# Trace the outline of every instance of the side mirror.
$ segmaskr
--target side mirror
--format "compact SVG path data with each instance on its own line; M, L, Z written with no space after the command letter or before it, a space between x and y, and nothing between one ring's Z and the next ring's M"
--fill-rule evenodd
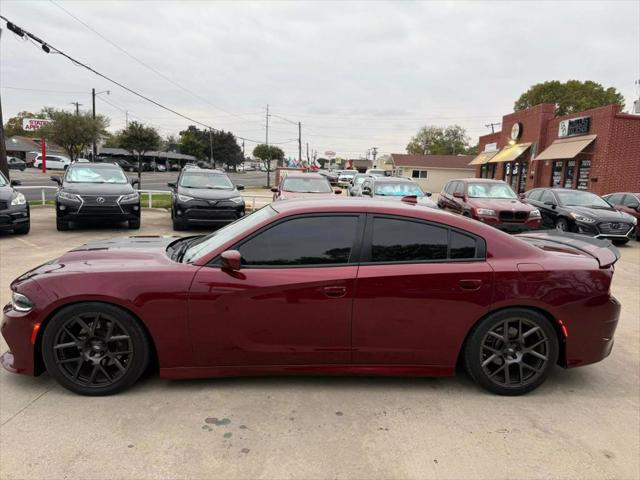
M517 195L519 200L524 201L526 198L524 194L525 193L521 193Z
M431 197L432 196L432 192L426 192L425 194L427 197Z
M52 176L51 175L50 180L58 184L59 185L61 185L61 178L58 176Z
M465 198L464 193L460 192L454 192L453 195L453 197L463 199Z
M553 210L554 209L556 208L556 204L552 201L546 201L545 200L544 205L550 206Z
M241 255L239 251L235 250L226 250L221 255L222 264L221 265L222 269L227 270L235 271L240 270L241 266Z
M136 178L131 180L131 185L133 186L137 184L138 186L139 184L139 180Z
M19 180L11 180L10 185L13 186L18 186L22 185L22 182Z
M167 185L171 188L176 188L176 182L168 182Z
M238 184L237 186L236 184L236 189L239 190L243 190L245 189L244 185L242 185Z
M368 187L364 187L362 190L362 194L365 195L371 195L371 189Z
M334 193L337 195L341 195L342 193L342 189L338 188L336 189L335 189Z
M272 187L271 190L271 192L276 193L278 193L278 188L276 187Z

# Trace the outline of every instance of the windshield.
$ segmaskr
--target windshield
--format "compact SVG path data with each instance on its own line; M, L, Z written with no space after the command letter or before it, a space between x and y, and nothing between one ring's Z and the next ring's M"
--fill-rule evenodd
M353 184L354 186L358 186L361 185L368 176L369 175L357 175L354 177Z
M288 177L284 179L283 189L284 191L298 193L331 193L332 189L328 181L323 178L312 178Z
M424 192L417 184L410 182L385 182L376 184L374 192L376 196L412 196L414 195L420 197L424 196Z
M340 174L340 176L345 177L350 177L355 176L357 172L356 171L352 171L346 170L347 171L342 171Z
M385 171L383 170L369 170L367 173L372 176L380 177L384 177L385 175Z
M509 185L502 183L469 183L467 189L467 193L470 198L485 198L508 199L515 199L518 197Z
M200 257L214 250L243 232L252 228L256 225L264 221L277 215L277 212L269 206L266 206L252 214L242 217L236 221L206 236L199 239L190 247L186 251L183 258L183 263L191 263Z
M128 183L128 180L121 168L115 165L111 166L102 166L98 167L87 165L74 165L67 170L65 181L72 183L101 183L124 184Z
M588 192L573 191L571 190L564 191L556 190L555 192L559 199L560 205L573 206L581 206L595 208L611 208L610 204L600 197L592 193Z
M180 181L180 186L186 188L209 189L215 189L232 190L234 187L231 181L226 175L222 174L203 171L190 171L183 174Z

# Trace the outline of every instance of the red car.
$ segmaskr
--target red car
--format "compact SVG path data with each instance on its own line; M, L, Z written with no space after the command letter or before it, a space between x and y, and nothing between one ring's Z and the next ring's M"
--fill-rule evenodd
M280 181L279 185L270 189L274 193L273 201L297 198L310 197L316 198L327 197L342 193L342 189L333 189L327 177L317 173L287 173Z
M626 213L637 219L636 234L636 239L640 241L640 193L624 192L619 193L614 193L603 196L603 198L617 210L618 210Z
M450 376L460 362L478 384L495 393L509 395L522 394L540 386L554 366L575 367L599 361L610 354L621 305L609 293L618 251L609 242L570 234L536 232L514 237L479 222L409 203L353 198L326 200L306 199L276 202L209 235L194 237L130 237L88 243L30 271L11 282L12 302L5 306L1 331L10 348L0 359L5 369L34 376L46 370L66 388L84 395L112 394L132 385L151 364L157 364L163 379L269 374L337 374Z
M499 180L476 178L450 180L444 187L438 198L438 206L443 209L475 219L502 230L509 232L519 232L539 229L541 225L541 215L538 209L521 201L512 189L506 182Z

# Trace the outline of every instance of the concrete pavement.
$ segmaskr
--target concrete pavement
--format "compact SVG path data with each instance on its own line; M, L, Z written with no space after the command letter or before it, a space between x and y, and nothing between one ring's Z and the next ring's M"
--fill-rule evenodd
M464 376L442 379L375 378L308 378L286 377L167 381L152 377L123 394L105 398L80 397L61 388L46 375L35 379L0 371L0 479L62 478L126 479L171 478L392 478L485 479L600 478L639 479L640 473L640 243L634 241L622 249L612 288L623 307L612 356L596 365L565 371L556 368L546 384L531 394L516 398L498 397L481 391ZM94 239L132 233L120 228L56 232L51 208L33 208L32 233L22 237L0 234L0 303L9 301L9 282L19 274L79 244ZM140 234L172 234L167 212L146 210Z

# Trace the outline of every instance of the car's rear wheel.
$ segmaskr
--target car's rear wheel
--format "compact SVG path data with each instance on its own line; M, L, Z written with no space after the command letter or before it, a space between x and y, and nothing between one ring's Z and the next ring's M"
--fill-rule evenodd
M56 313L45 328L42 340L42 354L47 371L64 387L76 393L93 396L114 394L131 386L145 370L149 362L149 346L145 333L135 318L128 313L114 306L95 302L89 302L66 307Z
M470 334L465 347L464 356L465 369L474 381L487 390L500 395L520 395L533 390L543 383L556 363L558 356L558 337L553 327L545 316L535 311L524 309L508 309L490 315L479 323Z

